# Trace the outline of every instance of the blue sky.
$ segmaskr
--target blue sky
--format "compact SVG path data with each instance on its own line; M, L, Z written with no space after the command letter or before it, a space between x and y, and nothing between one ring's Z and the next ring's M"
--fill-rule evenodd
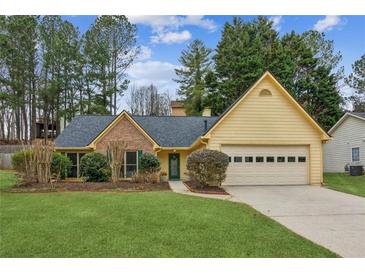
M174 70L179 64L178 59L182 50L194 39L198 38L204 41L207 46L214 49L221 36L221 32L225 22L232 22L233 16L128 16L131 22L137 24L138 32L138 37L137 41L142 50L142 54L130 69L128 73L132 84L139 86L152 83L156 85L163 91L168 91L173 98L175 96L177 86L172 80L174 76ZM365 16L302 16L268 16L273 22L280 35L282 35L293 30L298 33L313 29L319 30L324 32L327 39L334 40L335 51L341 51L343 56L342 65L344 66L346 75L351 72L351 64L365 53ZM96 16L63 16L63 18L71 22L78 27L81 33L85 32L95 20ZM239 16L244 20L252 20L256 16ZM343 88L343 93L347 94L350 92L348 88ZM120 102L124 105L124 99Z

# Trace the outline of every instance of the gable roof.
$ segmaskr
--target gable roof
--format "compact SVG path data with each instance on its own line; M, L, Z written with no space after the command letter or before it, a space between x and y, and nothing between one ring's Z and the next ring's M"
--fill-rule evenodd
M186 116L137 116L129 115L160 147L189 147L200 136L205 133L205 127L204 122L206 119L208 129L218 117ZM56 147L61 147L65 148L70 147L85 147L89 145L103 132L109 127L111 123L115 121L118 116L114 115L83 115L79 116L76 116L64 130L55 140Z
M284 94L296 107L315 128L322 134L321 139L324 140L328 140L332 138L328 134L319 124L295 99L278 81L269 71L266 71L253 85L244 92L220 115L216 121L207 131L204 135L204 138L217 127L232 110L236 108L238 104L244 100L247 96L247 95L251 93L260 82L267 77L269 77Z
M346 112L336 123L329 131L330 135L331 134L349 117L352 117L357 118L364 121L365 123L365 112Z
M206 131L205 126L205 119L207 122L207 128L211 127L218 117L189 116L132 116L135 121L162 147L190 147L194 142L199 137Z
M56 147L85 147L91 143L116 117L117 116L111 115L81 115L79 116L75 116L72 120L62 132L55 140Z
M110 124L94 139L92 141L88 146L92 148L96 148L96 144L111 130L117 125L120 120L124 118L130 122L136 129L150 141L152 145L157 146L158 146L158 144L141 126L137 123L135 121L129 113L123 110L120 114L116 116Z

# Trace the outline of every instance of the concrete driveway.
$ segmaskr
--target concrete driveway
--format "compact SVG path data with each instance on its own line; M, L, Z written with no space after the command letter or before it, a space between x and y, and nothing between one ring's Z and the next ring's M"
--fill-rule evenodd
M232 201L243 202L284 225L293 231L327 248L344 257L365 257L365 198L330 190L322 187L308 186L228 186L223 188L232 195Z

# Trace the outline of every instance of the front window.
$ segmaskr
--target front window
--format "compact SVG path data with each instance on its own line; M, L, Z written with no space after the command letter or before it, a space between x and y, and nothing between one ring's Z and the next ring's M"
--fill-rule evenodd
M137 152L135 151L127 151L125 157L125 173L127 178L130 177L132 177L137 171Z
M360 148L358 147L354 147L356 148L352 148L352 161L355 162L360 161Z
M77 173L78 167L78 160L77 158L78 154L76 153L67 153L67 157L70 159L72 164L71 167L71 168L69 175L68 173L69 177L77 177L78 175L78 171Z

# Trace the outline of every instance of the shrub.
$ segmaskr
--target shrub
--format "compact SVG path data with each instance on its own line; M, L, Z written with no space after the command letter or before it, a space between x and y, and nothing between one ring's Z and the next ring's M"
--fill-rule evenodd
M146 179L143 173L134 173L131 178L131 181L134 183L145 183Z
M89 181L96 182L104 182L108 181L110 176L111 176L111 170L107 160L106 156L100 153L94 152L87 154L81 158L80 165L80 173L82 177L85 177L85 180L91 182Z
M12 166L17 172L22 173L26 172L26 158L29 158L35 153L31 150L20 150L22 151L18 151L13 154L11 159L12 165Z
M145 173L155 173L160 171L160 161L155 155L147 153L145 153L141 156L140 161L140 170Z
M226 172L229 162L229 157L224 153L214 150L199 150L201 151L196 151L190 154L187 159L187 169L191 178L195 181L203 185L209 185L220 186L224 180L226 176Z
M131 181L134 183L156 183L160 182L160 177L158 172L148 173L150 172L139 172L141 173L136 173L131 177Z
M51 174L55 175L56 179L57 178L65 179L66 175L70 172L72 164L71 160L65 155L63 155L60 153L53 153L53 156L51 164Z

